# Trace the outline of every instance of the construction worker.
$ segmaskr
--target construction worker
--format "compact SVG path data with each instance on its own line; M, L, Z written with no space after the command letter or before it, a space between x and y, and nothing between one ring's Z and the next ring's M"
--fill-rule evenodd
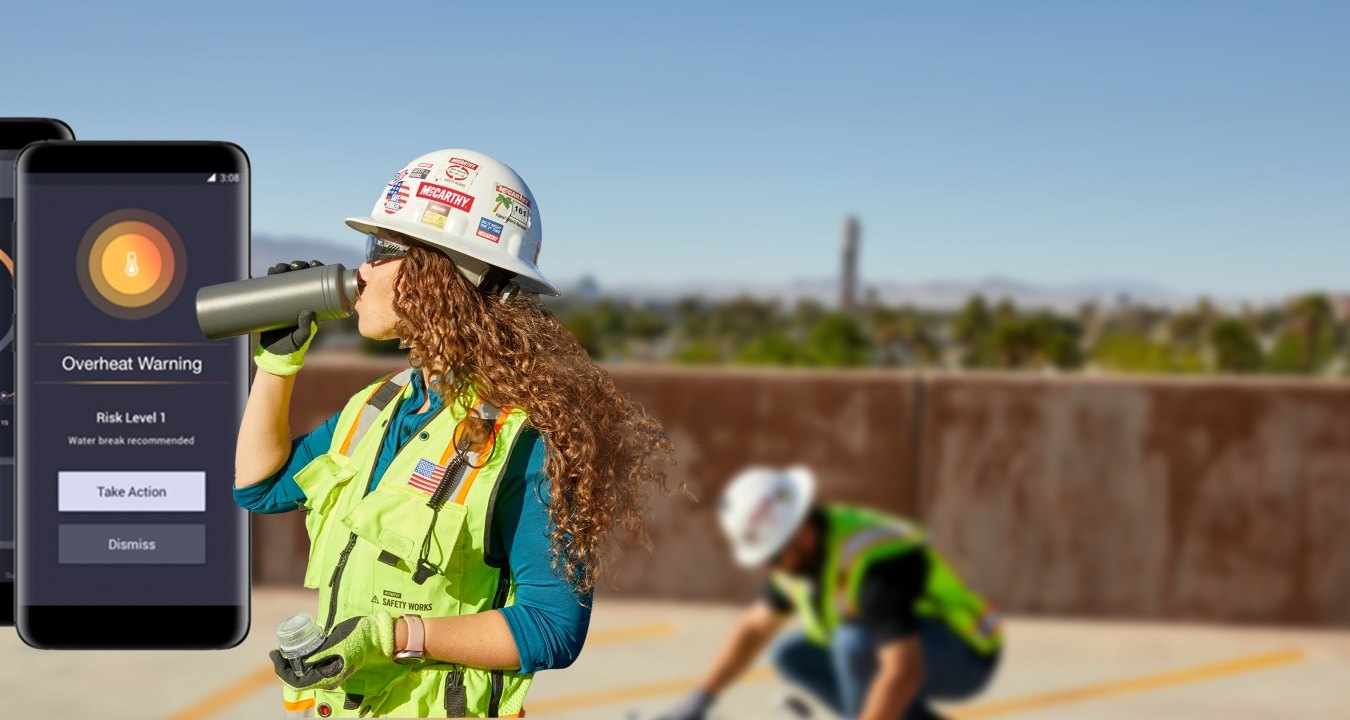
M928 543L922 530L908 521L857 507L813 504L816 483L809 468L796 466L787 469L750 467L733 479L720 500L717 516L741 567L770 567L772 574L763 596L744 614L698 689L663 718L667 720L702 720L717 697L750 663L783 626L795 609L803 628L780 639L770 654L779 672L842 717L878 720L937 718L928 701L970 697L986 685L997 664L1002 644L998 621L988 604L964 585Z
M618 526L642 541L641 506L649 490L666 482L656 459L669 459L672 448L660 425L616 390L610 378L538 301L538 294L559 294L537 267L541 236L538 204L516 172L485 154L445 149L416 158L384 186L370 215L346 220L367 237L367 256L359 271L358 327L363 337L399 340L409 351L410 367L367 385L318 428L292 441L286 428L293 383L317 329L313 313L301 313L295 327L263 333L254 354L258 368L239 433L235 496L237 504L257 512L305 511L310 547L304 584L320 592L317 620L327 635L322 646L305 656L299 673L275 650L271 652L290 716L519 717L534 672L568 666L581 650L589 623L591 594L605 553L606 529ZM268 272L297 270L308 264L298 261Z

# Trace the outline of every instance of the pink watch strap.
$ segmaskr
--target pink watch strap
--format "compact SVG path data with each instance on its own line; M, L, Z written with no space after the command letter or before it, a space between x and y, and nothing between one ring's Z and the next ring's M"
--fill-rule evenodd
M425 653L425 627L419 614L406 614L402 616L405 622L407 632L407 636L404 650L397 652L394 658L423 658Z

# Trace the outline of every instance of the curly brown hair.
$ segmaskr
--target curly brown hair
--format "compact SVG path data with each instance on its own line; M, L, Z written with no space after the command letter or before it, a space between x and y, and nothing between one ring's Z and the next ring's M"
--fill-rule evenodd
M476 388L495 406L525 408L529 422L547 442L545 470L550 480L549 514L552 563L564 578L571 578L582 593L590 592L620 547L610 528L621 528L629 539L650 547L643 516L654 489L669 490L662 464L673 463L673 444L659 422L617 389L608 373L593 363L587 352L534 296L516 294L504 302L473 287L446 254L401 237L410 246L395 279L396 330L413 366L421 368L445 402L469 403L469 389ZM450 383L436 382L449 376Z

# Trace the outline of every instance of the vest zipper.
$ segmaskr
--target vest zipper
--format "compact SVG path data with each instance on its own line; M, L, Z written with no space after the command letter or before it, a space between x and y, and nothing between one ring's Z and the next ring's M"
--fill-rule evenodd
M330 589L329 596L330 605L324 628L325 635L332 630L335 619L339 597L340 581L350 554L357 540L356 532L351 532L347 544L341 552L339 561L335 568L329 584ZM363 498L370 493L375 466L372 464L366 477L363 492ZM377 451L378 461L378 448L382 448L389 431L389 418L387 418L383 426ZM401 394L390 418L396 414L403 401Z
M342 575L349 556L357 540L357 535L351 532L347 544L341 552L339 561L335 568L329 584L330 590L329 595L330 605L324 628L325 635L332 629L335 619L338 602L338 597L337 593Z

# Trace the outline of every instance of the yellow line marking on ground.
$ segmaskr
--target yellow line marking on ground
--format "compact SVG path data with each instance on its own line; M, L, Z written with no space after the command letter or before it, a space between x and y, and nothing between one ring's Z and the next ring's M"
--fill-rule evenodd
M238 703L248 696L265 688L275 687L278 680L273 669L269 664L239 679L230 685L196 702L187 708L169 717L168 720L200 720L219 713L229 706ZM669 623L652 624L594 631L588 634L586 645L604 645L674 635L678 627Z
M239 702L249 695L268 687L275 688L279 681L272 666L265 666L253 672L171 716L168 720L196 720L209 717L222 711L231 705ZM278 693L278 705L280 700Z
M678 680L633 687L544 700L536 702L526 701L526 712L531 715L549 713L591 706L598 706L648 698L648 697L675 694L691 691L699 684L699 679L687 678ZM754 682L774 679L777 675L770 667L760 667L749 672L741 678L739 682Z
M1302 661L1306 657L1300 650L1284 650L1276 652L1112 682L988 703L949 712L953 717L962 720L991 717L1045 708L1051 706L1149 691L1281 666Z
M966 720L1011 714L1056 705L1153 690L1270 668L1301 661L1306 656L1299 650L1286 650L1251 657L1090 686L971 706L965 709L948 711L955 719ZM545 713L645 699L656 696L677 694L690 691L698 685L699 679L688 678L674 681L532 702L527 701L527 711L532 714ZM770 667L760 667L746 674L739 682L755 682L775 679L777 675Z

